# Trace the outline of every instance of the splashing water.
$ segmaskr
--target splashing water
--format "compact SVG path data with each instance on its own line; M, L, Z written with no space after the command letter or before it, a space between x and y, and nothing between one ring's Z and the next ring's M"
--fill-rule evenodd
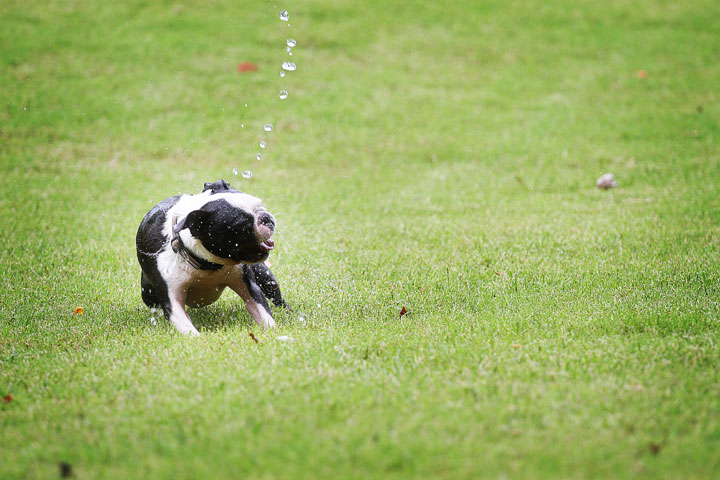
M238 174L238 170L237 168L233 168L232 171L233 175L237 175Z
M263 128L265 132L268 132L273 131L273 125L271 124L265 124Z
M288 48L292 48L296 46L296 40L291 38L287 38L286 43Z
M282 65L282 69L288 71L295 71L296 69L297 68L295 63L293 62L283 62Z
M279 93L279 98L283 100L287 98L288 96L288 92L285 90L281 90Z
M289 19L289 12L286 10L281 10L283 11L279 12L279 18L282 20L287 22Z
M261 141L259 144L260 148L265 149L267 145L265 141Z
M242 172L242 177L246 179L248 179L252 177L252 171L248 170L246 170Z
M261 155L262 154L258 153L256 155L256 160L259 161L261 160Z
M280 77L284 77L286 74L287 73L283 70L281 70L280 73Z

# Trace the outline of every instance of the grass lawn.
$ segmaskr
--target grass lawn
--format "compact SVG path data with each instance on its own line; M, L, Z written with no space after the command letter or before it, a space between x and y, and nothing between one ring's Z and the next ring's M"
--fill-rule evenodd
M0 5L0 390L0 477L57 479L63 466L77 479L116 478L579 478L711 479L720 476L720 7L716 0L409 2L405 1L185 2L4 0ZM277 312L278 329L266 332L254 325L237 296L228 292L209 308L189 311L202 336L186 339L142 305L134 240L138 223L154 203L173 194L199 192L203 183L221 178L263 199L280 224L271 263L294 313ZM601 192L593 184L602 173L614 172L620 187ZM296 61L298 70L279 77L281 62ZM258 71L238 72L240 62L256 63ZM284 47L288 37L298 40L290 58ZM290 10L289 23L277 17L281 8ZM232 173L252 170L250 179Z

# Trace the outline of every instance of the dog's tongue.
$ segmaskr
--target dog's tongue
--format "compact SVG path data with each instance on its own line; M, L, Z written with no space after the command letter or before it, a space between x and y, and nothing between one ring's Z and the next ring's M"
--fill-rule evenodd
M269 251L273 250L274 246L274 241L269 239L260 244L260 248L264 251Z

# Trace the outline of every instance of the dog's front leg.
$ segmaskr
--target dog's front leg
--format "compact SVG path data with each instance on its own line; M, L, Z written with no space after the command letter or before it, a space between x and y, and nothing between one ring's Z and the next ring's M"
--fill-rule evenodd
M165 297L163 298L158 298L163 309L165 317L171 322L180 333L193 336L200 334L193 325L185 309L185 301L187 293L185 289L179 286L174 287L167 288L166 292L158 291L158 297Z
M247 265L241 265L239 274L229 286L241 297L248 311L257 324L266 328L275 328L275 322L270 312L270 308L266 298L258 285L257 285L253 271L251 267Z

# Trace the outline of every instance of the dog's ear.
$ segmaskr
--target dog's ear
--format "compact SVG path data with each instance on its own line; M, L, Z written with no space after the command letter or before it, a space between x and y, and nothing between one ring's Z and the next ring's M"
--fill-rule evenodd
M213 193L233 192L237 192L239 191L233 188L225 180L221 179L215 182L206 182L204 185L203 192L209 190Z
M184 229L187 228L191 229L191 232L199 226L201 226L206 218L210 215L210 212L203 210L193 210L186 215L182 217L178 218L177 223L173 227L173 233L177 234Z

